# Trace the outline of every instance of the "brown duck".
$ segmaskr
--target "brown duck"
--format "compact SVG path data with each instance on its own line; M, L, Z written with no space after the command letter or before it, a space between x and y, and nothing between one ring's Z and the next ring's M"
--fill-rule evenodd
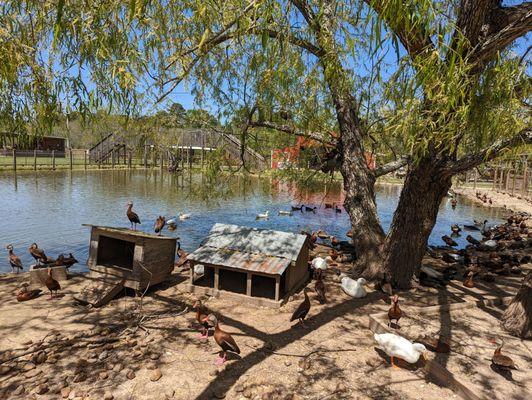
M166 220L165 217L161 216L160 216L156 219L154 227L155 233L156 233L160 236L162 232L162 230L166 224Z
M458 245L453 239L446 235L442 236L442 239L448 246L453 247Z
M319 269L315 272L317 272L315 285L315 291L317 295L317 298L321 305L326 303L326 288L323 279L323 274L322 270Z
M56 296L57 295L57 291L61 290L61 287L58 281L53 278L52 273L52 269L48 267L48 276L46 280L45 279L45 284L48 289L50 292L50 297L52 300L54 296L53 293L54 291Z
M13 247L11 244L5 247L8 251L8 256L9 262L13 273L16 269L17 274L19 271L23 269L23 267L20 258L14 254Z
M392 296L392 305L389 310L388 313L389 322L389 326L391 325L392 321L395 321L395 324L397 328L399 328L398 323L399 320L402 316L402 311L399 306L398 304L399 300L397 295Z
M494 351L494 354L492 358L492 363L496 366L503 369L517 369L517 368L514 362L510 357L503 354L501 352L504 342Z
M36 298L40 296L40 293L43 291L40 289L28 290L25 286L18 292L17 297L17 301L20 302L28 301Z
M196 311L196 318L197 322L201 325L201 332L199 336L197 336L201 339L207 339L208 337L208 330L212 327L209 323L208 316L209 315L204 313L204 309L201 301L197 300L194 304L193 306Z
M133 204L131 201L127 203L127 210L126 214L131 224L131 228L135 230L136 230L136 224L141 224L140 220L138 216L135 212L132 211Z
M32 243L32 244L28 249L30 253L34 258L37 262L39 264L48 262L48 258L42 249L39 249L37 244L36 243Z
M474 273L471 271L472 272L469 272L467 277L463 284L464 286L468 288L472 288L476 285L474 285L473 277Z
M306 286L303 291L304 295L304 300L297 308L292 315L290 321L291 322L298 320L304 325L304 320L310 309L311 304L307 292L309 290Z
M55 261L55 266L65 266L66 268L70 268L70 267L75 264L79 262L78 261L71 252L68 257L66 257L62 254L59 255Z
M205 318L206 322L215 327L214 335L214 339L221 348L223 352L223 357L219 357L216 361L216 365L222 365L226 360L228 351L238 354L240 354L240 350L238 346L232 336L228 333L220 329L218 321L215 315L211 314Z

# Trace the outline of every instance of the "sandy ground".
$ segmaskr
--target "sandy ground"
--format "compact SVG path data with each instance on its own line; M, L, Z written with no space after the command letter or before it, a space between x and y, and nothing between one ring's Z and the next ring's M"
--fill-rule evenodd
M453 187L453 191L460 195L464 196L473 201L487 207L495 207L507 209L507 210L517 212L525 212L532 215L532 205L531 201L523 197L519 194L512 196L508 194L496 191L489 188L479 188L475 189L469 188L457 188ZM482 195L486 194L492 200L492 204L484 203L476 197L477 190Z
M232 334L241 349L240 357L234 356L222 367L213 365L219 350L212 337L207 340L198 340L192 305L196 298L186 291L186 272L175 272L169 282L147 293L139 311L140 299L127 295L121 296L99 310L75 305L71 297L88 281L86 276L78 275L63 283L63 298L52 300L45 294L30 302L18 303L14 297L18 286L29 279L26 274L0 276L0 348L2 361L27 349L40 350L0 365L0 398L41 399L69 398L74 399L215 399L413 399L436 400L458 398L451 390L428 382L420 368L390 369L389 359L377 352L368 324L368 314L389 310L388 298L381 292L371 290L365 299L352 299L343 293L332 270L326 273L328 303L321 306L311 292L312 306L305 327L288 322L293 311L303 299L301 292L279 310L252 307L245 304L213 298L204 300L205 307L219 315L221 328ZM420 287L407 293L399 293L405 316L401 322L410 328L425 329L409 311L409 307L508 296L516 293L521 277L501 277L493 284L484 283L468 290L455 280L444 290ZM530 371L525 369L524 374L514 374L514 381L504 381L500 387L489 386L487 392L508 393L507 399L521 399L523 385L530 382ZM481 361L471 358L473 376L477 362L486 363L484 359L494 346L484 341ZM494 371L482 367L482 380L499 379ZM475 309L475 318L489 318L484 310ZM452 330L461 331L463 324L450 320ZM140 314L145 318L138 329ZM475 380L464 373L464 379Z

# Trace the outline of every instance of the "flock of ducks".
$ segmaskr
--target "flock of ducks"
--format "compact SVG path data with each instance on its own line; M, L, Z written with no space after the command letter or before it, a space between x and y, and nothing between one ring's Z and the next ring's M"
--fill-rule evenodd
M70 252L68 256L61 254L55 259L46 256L44 250L40 249L36 243L32 243L28 250L30 254L37 262L36 267L49 266L64 266L68 268L79 262ZM19 256L14 253L14 248L12 244L8 244L6 248L8 252L8 260L12 269L12 273L19 273L24 268Z
M316 206L310 206L302 204L297 206L291 206L291 210L278 210L278 216L293 216L294 212L298 211L302 213L308 212L316 214L318 207ZM335 203L324 203L324 209L333 209L335 213L339 214L342 213L342 209ZM270 215L268 210L264 212L256 214L256 220L268 220Z
M161 235L164 228L166 226L168 230L173 231L177 229L177 220L183 221L191 218L191 213L180 213L175 217L171 218L167 220L164 216L159 215L156 220L154 224L154 230L156 234ZM126 205L127 209L126 214L130 222L132 230L136 230L136 225L141 223L138 214L132 210L133 204L130 200Z

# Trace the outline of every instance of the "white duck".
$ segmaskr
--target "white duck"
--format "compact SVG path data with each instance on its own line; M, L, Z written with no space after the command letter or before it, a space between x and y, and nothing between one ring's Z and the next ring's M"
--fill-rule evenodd
M269 217L269 211L265 211L267 212L257 214L256 219L268 219Z
M367 293L364 286L367 282L364 278L360 278L355 280L346 275L343 272L340 276L341 282L341 286L344 292L350 296L356 298L361 298L366 297Z
M312 268L316 269L320 269L325 271L328 267L329 262L333 262L332 257L328 256L325 258L319 257L315 257L311 262L311 264Z
M288 216L292 216L293 214L293 212L291 211L279 210L278 213L278 215Z
M191 214L179 213L179 216L178 216L180 220L182 220L189 219L191 216Z
M421 355L426 353L427 351L426 347L420 343L413 343L406 339L396 334L390 333L379 334L375 333L374 337L377 343L387 355L391 357L391 363L393 367L396 367L394 363L394 357L400 358L412 364L416 363Z
M176 219L174 218L172 218L166 221L167 226L168 225L176 225Z

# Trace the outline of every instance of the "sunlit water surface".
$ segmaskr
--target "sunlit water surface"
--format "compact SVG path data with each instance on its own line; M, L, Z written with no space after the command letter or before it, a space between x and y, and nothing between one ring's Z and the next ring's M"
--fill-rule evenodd
M157 171L108 171L95 171L25 172L16 174L8 173L0 175L0 265L0 272L10 271L5 246L11 242L26 268L34 262L27 249L34 241L52 258L63 252L72 252L81 262L72 269L83 270L88 256L89 229L81 224L129 227L129 222L125 214L127 201L131 200L142 222L139 229L152 232L154 222L159 214L170 218L181 212L192 214L190 219L178 222L178 229L173 232L165 230L164 235L179 236L183 248L189 252L197 248L214 223L218 222L295 232L322 229L343 239L350 226L344 209L340 215L323 207L322 202L343 202L341 184L319 185L302 189L296 185L269 178L246 179L233 177L219 184L216 189L203 190L201 174L177 176ZM430 244L442 245L441 236L450 233L450 224L471 224L474 219L497 223L503 215L499 210L480 207L462 199L453 211L448 198L442 202L437 223L430 237ZM384 228L388 229L400 194L401 186L383 185L377 187L378 212ZM278 216L278 210L289 210L291 205L302 203L319 207L316 213L294 212L293 216ZM269 210L270 220L255 220L256 215ZM464 235L455 239L462 248L466 243Z

